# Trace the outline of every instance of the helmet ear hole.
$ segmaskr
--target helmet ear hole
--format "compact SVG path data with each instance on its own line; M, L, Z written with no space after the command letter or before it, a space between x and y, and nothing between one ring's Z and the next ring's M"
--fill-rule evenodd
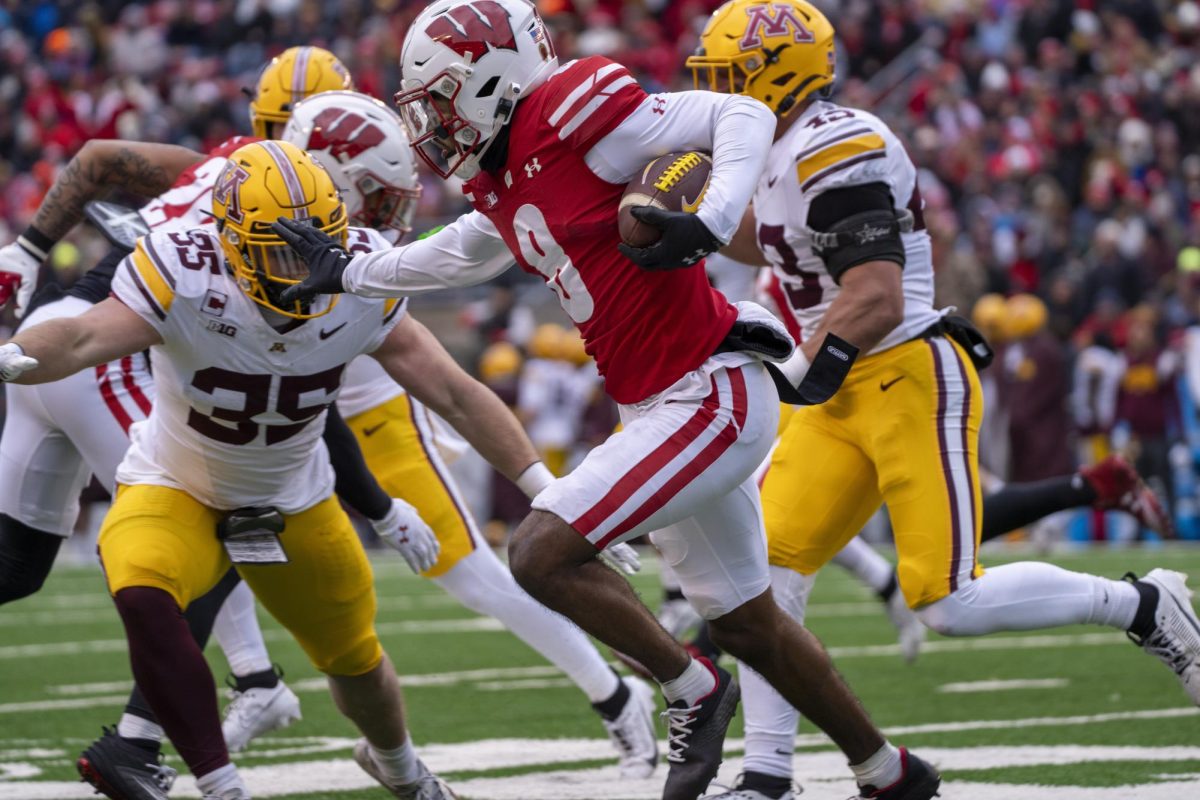
M491 97L499 83L499 76L493 75L480 89L475 96L479 98Z

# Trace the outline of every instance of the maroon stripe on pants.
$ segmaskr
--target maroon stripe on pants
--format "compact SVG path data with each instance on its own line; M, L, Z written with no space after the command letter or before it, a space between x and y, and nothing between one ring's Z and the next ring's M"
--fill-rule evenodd
M955 348L951 345L963 384L963 401L962 422L960 429L965 472L967 481L968 498L971 515L972 528L970 534L972 564L974 561L975 522L979 514L975 501L974 477L968 447L968 430L971 406L971 389L969 375L961 356ZM962 562L963 557L961 552L955 566L956 574ZM974 580L973 567L969 579Z
M942 361L934 340L926 340L931 350L934 362L938 391L938 408L935 424L937 429L941 462L947 489L952 527L952 556L949 577L950 592L954 593L958 587L958 565L961 557L960 534L960 524L954 482L949 459L947 438L944 426L948 401Z
M714 376L711 385L711 392L687 422L623 476L616 483L593 507L571 523L572 527L585 537L589 535L632 497L634 493L648 482L662 469L699 437L715 418L719 403L719 393Z

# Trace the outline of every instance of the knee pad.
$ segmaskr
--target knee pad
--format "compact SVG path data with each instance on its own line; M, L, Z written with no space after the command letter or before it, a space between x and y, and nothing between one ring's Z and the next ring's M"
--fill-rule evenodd
M804 625L807 603L816 579L816 573L808 575L802 574L790 568L773 565L769 567L771 578L771 586L776 602L786 613L800 624Z
M53 564L62 542L62 537L33 528L7 515L0 515L0 605L29 596L40 590Z
M916 614L923 624L943 636L967 636L978 635L976 620L977 613L972 604L972 600L977 593L973 589L979 584L971 583L952 594L914 610Z

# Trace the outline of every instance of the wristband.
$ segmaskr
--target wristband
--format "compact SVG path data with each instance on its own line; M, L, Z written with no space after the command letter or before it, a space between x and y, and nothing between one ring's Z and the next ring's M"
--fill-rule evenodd
M515 481L516 485L532 500L551 483L556 479L543 462L537 461L525 469Z
M811 363L801 347L797 346L792 356L786 361L778 365L779 369L787 379L792 386L799 386L811 367Z
M56 242L31 225L17 238L18 244L29 254L40 262L46 260L50 251L54 246Z

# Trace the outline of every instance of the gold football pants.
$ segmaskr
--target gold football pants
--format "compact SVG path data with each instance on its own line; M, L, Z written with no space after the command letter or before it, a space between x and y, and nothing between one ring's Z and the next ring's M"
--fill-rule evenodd
M858 361L840 390L825 404L798 408L784 430L763 483L762 497L771 564L814 574L853 538L883 502L890 513L899 560L898 577L908 605L915 608L939 600L982 573L977 561L981 506L977 443L983 408L978 376L964 351L948 338L937 337L905 343Z
M267 610L293 635L319 670L336 675L361 675L373 669L381 662L382 650L374 628L376 601L371 568L353 527L333 495L301 513L285 516L285 529L279 537L290 561L286 564L238 565L238 571ZM113 594L130 587L154 587L170 593L182 610L213 587L231 566L216 531L223 513L207 507L180 489L151 485L121 485L100 532L99 548L109 590Z

